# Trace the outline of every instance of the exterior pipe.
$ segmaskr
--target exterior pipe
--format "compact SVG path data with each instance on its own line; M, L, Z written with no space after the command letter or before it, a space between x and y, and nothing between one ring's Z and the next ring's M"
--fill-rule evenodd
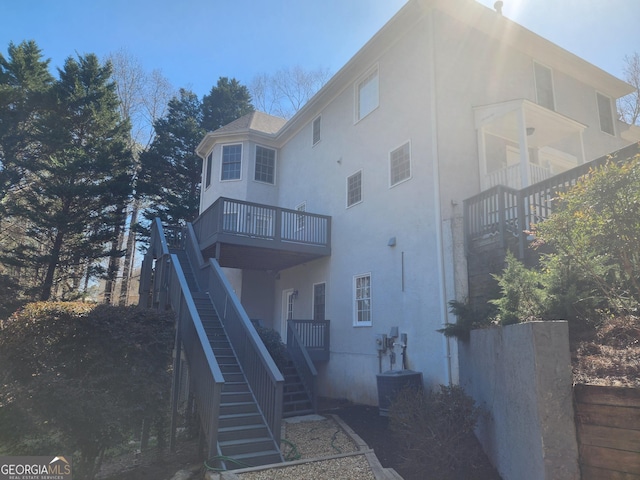
M431 136L433 167L433 185L435 208L436 238L436 248L438 259L438 267L440 279L439 293L441 300L441 318L443 318L445 326L449 324L448 319L443 248L442 220L440 191L438 134L437 95L436 77L435 38L434 30L435 26L434 17L434 11L432 10L429 15L430 51L431 62L430 77L430 99L431 107L430 111L432 127L431 130ZM451 348L449 337L443 336L445 344L447 384L451 385L452 381Z

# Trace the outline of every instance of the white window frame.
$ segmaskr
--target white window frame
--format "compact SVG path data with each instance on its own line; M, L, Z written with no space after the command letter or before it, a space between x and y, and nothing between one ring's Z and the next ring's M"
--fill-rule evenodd
M221 182L233 181L237 181L242 180L242 172L243 152L244 148L242 143L232 143L230 144L222 145L220 156L221 160L220 165L220 178L219 176ZM239 178L223 178L224 170L224 156L225 148L231 147L234 146L240 146L240 159Z
M378 108L379 104L379 69L377 64L370 69L355 83L354 87L355 109L354 113L355 123L357 123L366 117ZM368 93L371 88L371 99L367 102L366 109L363 111L363 103L361 99L363 98L363 93Z
M312 125L312 146L314 146L318 144L321 140L321 135L322 133L321 128L321 124L322 116L320 115L313 120Z
M536 98L536 103L539 105L549 109L556 112L556 98L555 91L553 70L549 67L541 63L534 61L533 66L534 82ZM539 96L540 90L539 79L536 71L536 67L539 67L548 71L550 79L551 99L552 106L550 107L547 105L541 103L540 94Z
M412 167L411 156L412 158L411 142L407 141L389 152L389 184L391 188L407 181L412 178ZM394 172L393 155L400 150L405 148L406 146L408 150L408 175L394 182L393 174Z
M350 208L363 202L363 170L361 169L346 177L346 208ZM350 203L350 192L349 185L350 179L358 175L360 176L360 196L359 200Z
M372 326L372 277L370 272L353 276L353 327L368 327ZM358 286L358 280L368 278L368 291L364 292ZM360 312L368 312L368 320L359 320ZM363 308L366 302L368 303L367 308ZM368 296L362 294L368 292Z
M326 320L326 309L327 301L326 303L327 293L327 286L326 282L318 282L313 284L312 289L312 307L311 318L314 320L318 320L315 315L316 313L316 287L322 285L324 286L323 299L324 297L323 318L319 320Z
M616 118L615 113L613 107L614 103L611 97L600 92L596 92L596 103L598 114L599 123L600 131L611 136L615 136L616 132L616 126L615 128ZM611 133L603 128L603 113L600 107L600 98L606 99L608 102L608 114L610 115L611 127Z
M276 185L276 177L277 155L277 150L270 147L266 147L262 145L255 145L254 164L254 181L260 183L268 185ZM271 182L267 181L256 178L258 165L258 150L259 148L273 152L273 173L272 171L273 181Z

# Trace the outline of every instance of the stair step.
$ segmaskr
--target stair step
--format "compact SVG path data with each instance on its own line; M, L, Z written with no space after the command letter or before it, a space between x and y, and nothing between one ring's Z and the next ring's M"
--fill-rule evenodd
M219 427L218 432L218 437L219 441L228 441L236 439L256 437L260 437L268 435L268 428L263 423L249 423L238 425ZM244 419L238 418L236 420L242 420Z
M232 402L234 403L225 404L221 403L220 408L220 416L229 415L247 413L260 413L255 402Z
M249 392L250 390L247 382L225 382L223 388L222 393L226 393L237 392L237 393L244 392Z
M249 438L225 441L219 441L219 445L223 456L234 456L245 454L273 450L274 448L274 440L269 437L260 437L256 438Z
M231 461L226 461L226 467L230 470L251 467L261 466L270 464L281 463L283 460L279 450L266 450L266 451L255 453L251 453L236 455L232 458L239 463L235 463Z
M229 392L223 390L221 396L221 403L225 404L242 402L246 403L249 402L253 402L253 396L250 391L238 392Z
M239 413L219 414L219 427L222 428L255 424L264 424L264 420L259 412L248 412L244 413Z

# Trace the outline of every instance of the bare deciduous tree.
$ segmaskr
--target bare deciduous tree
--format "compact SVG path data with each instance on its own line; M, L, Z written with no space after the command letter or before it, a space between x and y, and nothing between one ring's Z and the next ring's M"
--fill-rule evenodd
M137 175L139 168L138 160L140 152L146 150L152 142L155 135L154 126L155 121L165 115L169 101L175 94L175 90L166 77L158 70L147 73L138 59L125 49L121 49L108 56L113 68L112 78L116 81L117 92L120 102L120 110L122 117L129 120L131 124L131 146L134 153L137 166L133 175ZM118 247L125 252L121 276L119 304L126 305L129 291L129 280L132 274L136 244L135 232L140 208L139 200L135 195L128 207L128 222L126 246L124 244L124 231ZM115 285L108 282L105 288L105 298L111 298L115 292ZM112 260L116 264L111 267L120 270L119 258Z
M634 87L636 91L618 100L618 110L620 119L629 124L634 125L640 124L640 54L635 52L631 55L625 56L625 66L624 68L625 80Z
M284 68L272 74L263 73L255 76L249 86L253 105L258 110L288 119L296 113L326 82L330 76L329 70L325 68L318 68L314 70L306 70L300 66L296 66L289 68Z

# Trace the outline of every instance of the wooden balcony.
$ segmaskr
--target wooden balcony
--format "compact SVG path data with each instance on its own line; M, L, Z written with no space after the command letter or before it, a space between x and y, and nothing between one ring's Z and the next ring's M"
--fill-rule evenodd
M327 216L276 207L221 197L197 218L193 225L203 256L215 258L221 266L245 269L278 271L331 254L331 218Z

